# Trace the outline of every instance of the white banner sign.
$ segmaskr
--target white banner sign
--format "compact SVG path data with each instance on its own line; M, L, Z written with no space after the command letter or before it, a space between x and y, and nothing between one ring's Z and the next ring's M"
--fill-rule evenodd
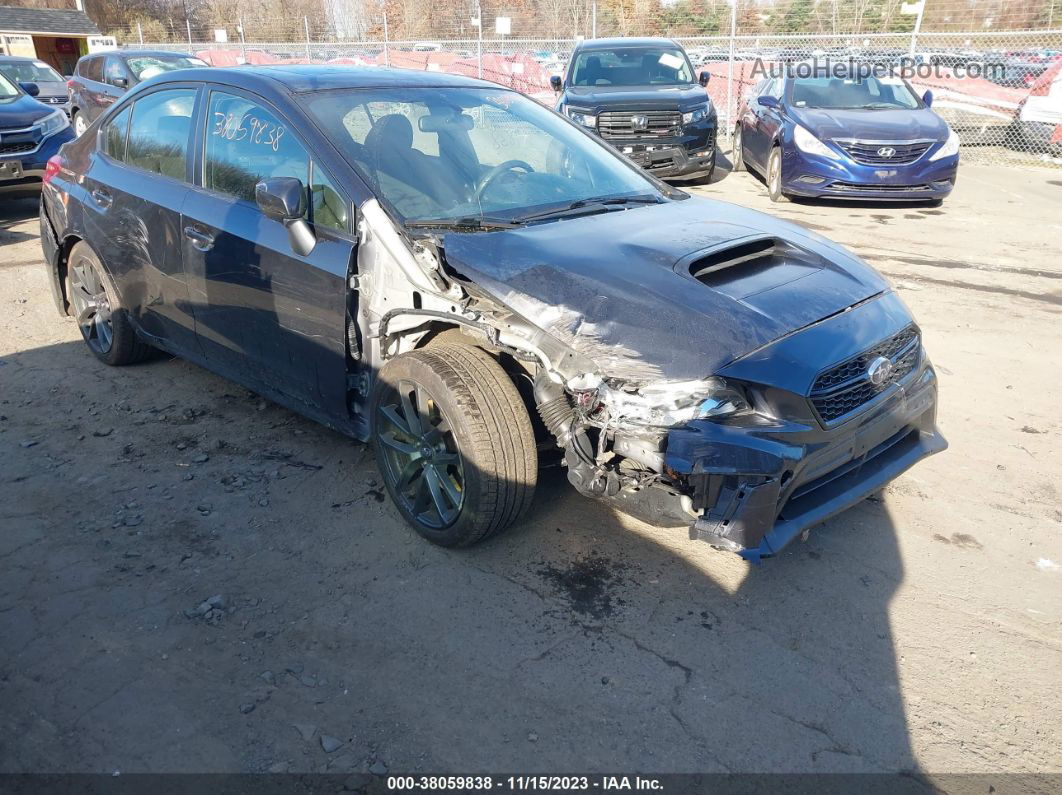
M89 53L117 49L117 42L115 37L111 36L91 36L86 39Z

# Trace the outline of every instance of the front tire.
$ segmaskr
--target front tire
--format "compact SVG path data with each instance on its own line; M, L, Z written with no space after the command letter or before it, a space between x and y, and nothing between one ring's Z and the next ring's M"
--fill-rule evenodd
M537 481L537 451L530 418L516 387L500 365L481 348L456 342L442 341L395 358L380 370L372 401L373 439L376 457L386 488L402 516L424 538L442 546L457 547L473 545L519 520L529 508Z
M122 306L120 298L100 260L90 246L82 240L73 247L68 258L66 289L71 311L89 348L100 361L112 366L122 366L145 360L154 350L139 339L129 318L127 308Z
M783 202L788 201L789 196L782 191L782 160L780 147L776 146L771 151L768 162L767 177L767 184L769 196L772 202Z
M732 172L739 172L747 170L743 156L741 124L737 124L735 128L733 141L732 154Z

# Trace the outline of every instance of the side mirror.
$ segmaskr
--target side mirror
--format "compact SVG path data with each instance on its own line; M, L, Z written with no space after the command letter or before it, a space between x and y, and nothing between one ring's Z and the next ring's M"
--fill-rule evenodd
M767 95L762 95L757 97L757 104L766 108L776 108L780 105L778 98Z
M923 94L922 99L927 108L932 106L933 99L933 95L932 91L928 90Z
M306 207L306 189L299 179L292 177L274 177L257 182L255 189L255 197L258 207L266 216L283 223L287 231L290 245L293 251L301 256L307 256L316 245L316 236L303 217Z
M550 79L550 84L554 91L559 93L563 87L563 82L560 76L553 75Z
M699 75L699 83L702 87L706 87L708 85L710 78L710 73L707 71L701 71Z
M113 85L120 88L124 88L128 87L129 83L128 78L124 77L116 77L112 79Z
M33 82L20 82L19 85L25 93L32 97L37 97L40 92L39 86Z

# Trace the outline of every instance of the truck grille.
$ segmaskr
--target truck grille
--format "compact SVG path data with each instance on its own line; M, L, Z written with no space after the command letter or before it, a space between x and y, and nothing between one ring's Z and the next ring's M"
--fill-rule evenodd
M921 141L902 143L869 142L847 139L835 139L835 143L858 163L869 165L905 165L913 163L919 159L928 149L932 145L933 141Z
M834 366L820 374L814 382L810 395L811 402L822 421L828 423L833 422L857 410L893 384L903 379L915 369L920 360L920 336L915 326L909 326L890 338L859 354ZM877 357L883 357L892 362L892 374L881 384L874 384L869 380L868 367Z
M677 111L643 111L633 110L631 111L614 111L601 113L598 118L598 131L603 138L670 137L681 133L681 113ZM644 129L634 121L639 117L644 117L645 123Z

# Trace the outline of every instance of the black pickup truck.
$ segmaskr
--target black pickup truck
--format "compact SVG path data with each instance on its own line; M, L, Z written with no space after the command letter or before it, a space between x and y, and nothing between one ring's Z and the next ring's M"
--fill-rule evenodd
M660 38L613 38L588 40L579 44L573 53L565 77L554 76L550 83L559 96L556 109L578 123L594 131L625 155L657 177L708 180L714 168L717 116L705 89L710 73L702 71L697 78L686 52L676 41Z

